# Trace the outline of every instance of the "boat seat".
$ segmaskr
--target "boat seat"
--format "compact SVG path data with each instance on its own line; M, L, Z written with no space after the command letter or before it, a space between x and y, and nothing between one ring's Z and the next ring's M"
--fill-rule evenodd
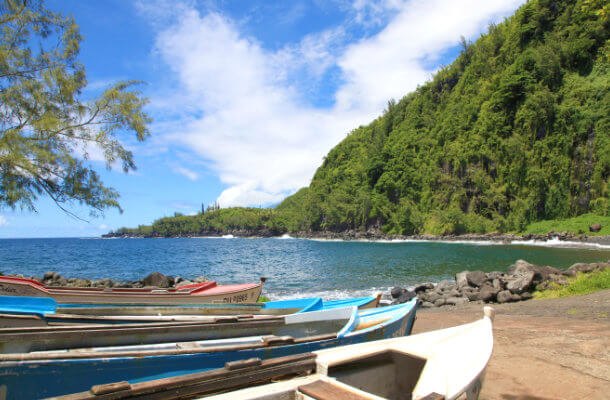
M316 400L370 400L370 396L363 396L357 393L348 390L335 384L321 380L317 380L317 381L304 385L298 387L298 391Z

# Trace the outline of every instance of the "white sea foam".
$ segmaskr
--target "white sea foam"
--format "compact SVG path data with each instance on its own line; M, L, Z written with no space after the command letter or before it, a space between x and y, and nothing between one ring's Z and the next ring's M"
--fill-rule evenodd
M534 246L545 247L573 248L594 249L610 249L610 244L604 244L593 242L565 241L555 237L548 240L514 240L510 241L492 240L454 240L432 239L358 239L348 240L336 238L312 238L307 240L326 242L348 242L379 243L402 244L409 243L432 243L455 244L480 246L509 245Z
M303 298L318 297L329 300L334 300L358 297L374 296L378 293L389 293L392 287L375 287L367 289L353 290L344 289L328 290L295 292L293 291L289 292L283 291L274 292L272 289L264 294L273 300L282 300Z
M236 238L233 236L235 235L229 234L225 235L222 235L222 238L225 239L232 239Z
M295 239L295 238L286 233L287 234L284 234L278 237L274 237L274 239L282 240Z

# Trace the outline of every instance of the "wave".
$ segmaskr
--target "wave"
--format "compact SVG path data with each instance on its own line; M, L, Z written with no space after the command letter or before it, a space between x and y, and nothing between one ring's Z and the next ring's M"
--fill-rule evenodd
M605 250L610 249L610 244L604 244L595 242L565 241L556 237L548 240L512 240L508 241L498 240L468 240L464 239L460 240L442 239L352 239L330 238L308 238L307 240L322 242L346 242L369 243L399 244L410 243L433 243L454 244L484 246L506 246L513 245L547 247L572 248L595 249L600 249Z

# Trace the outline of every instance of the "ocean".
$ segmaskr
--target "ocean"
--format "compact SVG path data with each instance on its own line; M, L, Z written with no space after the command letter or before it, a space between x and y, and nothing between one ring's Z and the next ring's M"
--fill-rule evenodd
M576 262L596 262L610 260L610 246L590 245L552 241L547 243L531 242L518 242L511 244L487 242L366 241L340 241L297 239L288 237L247 239L228 237L221 238L119 239L84 238L28 239L0 239L0 273L40 276L48 271L55 271L66 277L77 277L91 279L111 278L121 280L138 280L154 271L190 279L201 276L223 283L255 282L262 276L267 277L264 294L273 299L313 296L329 298L369 295L377 291L387 291L394 286L408 287L423 282L436 282L453 277L455 273L465 270L504 271L519 258L535 264L549 265L564 269Z

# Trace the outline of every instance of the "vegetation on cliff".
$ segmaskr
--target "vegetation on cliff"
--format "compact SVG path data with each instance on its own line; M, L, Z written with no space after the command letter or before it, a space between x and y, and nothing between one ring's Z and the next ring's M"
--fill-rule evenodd
M368 126L359 127L329 153L308 187L295 195L298 199L288 198L279 209L295 214L297 230L337 231L379 228L388 233L403 234L423 233L456 234L470 232L521 231L532 221L570 217L590 212L608 216L608 182L610 174L610 77L609 6L603 1L562 1L540 0L528 2L504 23L493 26L473 44L467 44L455 62L439 71L432 80L397 102L389 101L386 113Z
M600 216L610 216L609 188L610 168L610 6L604 0L574 0L568 1L532 0L504 22L493 26L474 43L463 42L463 50L454 63L438 71L431 80L397 102L390 101L384 114L370 124L356 129L330 151L307 187L290 196L275 209L227 209L217 214L159 219L151 228L153 232L201 232L205 230L261 229L274 232L297 231L315 232L374 231L389 234L451 234L497 232L523 232L532 222L570 218L589 213Z

